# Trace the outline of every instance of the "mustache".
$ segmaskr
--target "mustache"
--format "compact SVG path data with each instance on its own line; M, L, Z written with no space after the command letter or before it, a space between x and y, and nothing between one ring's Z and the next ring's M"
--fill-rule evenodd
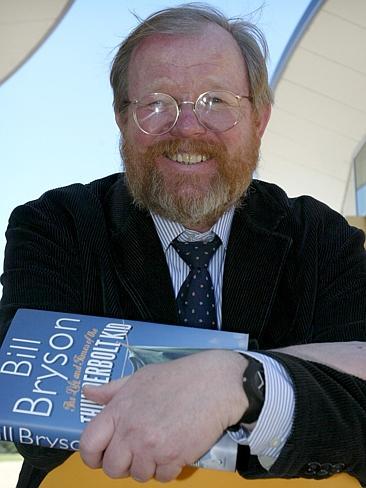
M227 151L223 143L221 143L197 140L191 140L173 139L171 140L165 140L157 142L147 148L144 154L148 159L157 157L163 155L170 155L178 153L191 153L204 155L210 159L213 158L218 159L227 157Z

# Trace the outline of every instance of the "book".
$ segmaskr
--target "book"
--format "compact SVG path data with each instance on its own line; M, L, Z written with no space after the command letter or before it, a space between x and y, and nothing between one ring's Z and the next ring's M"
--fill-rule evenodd
M13 319L0 350L0 389L2 396L0 403L0 440L75 451L79 450L79 441L82 431L90 420L102 410L103 406L87 399L81 391L84 385L100 385L131 374L147 364L169 361L207 349L247 350L248 344L248 335L244 334L120 319L26 309L19 309ZM225 433L208 452L194 464L198 467L235 471L237 444Z

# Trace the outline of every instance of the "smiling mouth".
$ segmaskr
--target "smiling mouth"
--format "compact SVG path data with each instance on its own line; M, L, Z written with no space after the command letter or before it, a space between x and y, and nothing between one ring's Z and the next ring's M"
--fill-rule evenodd
M209 160L208 156L200 154L194 153L177 153L173 154L165 154L166 157L171 160L182 164L188 165L192 165L200 163L206 161L208 158Z

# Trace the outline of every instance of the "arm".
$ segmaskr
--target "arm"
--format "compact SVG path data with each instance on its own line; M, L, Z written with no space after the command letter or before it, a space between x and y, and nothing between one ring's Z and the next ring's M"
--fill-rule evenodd
M348 341L350 342L318 343L284 347L272 351L276 352L280 352L308 361L314 362L328 366L331 368L348 374L357 377L366 381L366 342L356 341Z
M212 447L228 426L235 424L247 407L247 402L242 385L243 374L247 365L247 360L239 354L231 351L215 351L202 352L166 363L147 366L139 370L127 380L123 379L97 388L87 388L84 392L87 398L106 405L102 412L92 420L83 433L80 445L80 452L84 462L93 468L102 467L108 476L114 478L132 476L135 480L146 481L152 477L162 482L172 480L178 476L183 466L192 464Z
M324 218L315 231L311 227L311 208L303 212L305 221L312 232L302 232L299 245L294 246L299 266L294 267L295 273L303 269L305 273L296 275L289 283L296 283L298 289L294 292L295 302L294 309L302 311L291 325L289 336L284 338L284 344L290 344L294 333L310 343L270 351L262 350L261 355L269 355L283 366L288 373L296 394L295 405L294 427L298 429L297 452L293 443L290 451L285 449L281 458L268 475L280 476L284 475L318 477L317 473L307 469L311 461L319 459L317 450L312 451L311 441L318 450L324 449L329 462L339 469L340 463L336 461L325 451L337 442L336 437L344 438L343 428L348 440L357 439L359 447L352 448L352 443L343 446L348 458L352 458L354 466L359 465L366 449L366 437L348 422L339 422L332 427L333 439L328 435L326 423L321 422L327 416L326 409L332 410L332 402L336 404L340 393L338 418L345 417L355 401L357 410L359 399L348 395L342 400L343 382L356 383L355 388L358 392L359 384L355 378L344 376L331 387L325 375L312 377L312 372L317 365L304 376L308 362L323 363L333 369L365 379L366 369L365 342L355 342L355 340L366 341L366 269L363 233L348 226L342 217L328 209L317 209L317 214ZM261 436L260 450L256 447L255 454L268 452L269 458L259 464L254 456L247 463L245 450L240 451L238 468L244 476L252 477L265 476L261 465L268 467L280 451L273 452L272 437ZM310 393L313 389L325 391L324 404L319 400L318 426L314 417L310 420L315 433L324 432L307 438L308 457L304 456L301 435L302 420L307 413ZM277 416L260 420L255 427L265 432L274 427L274 422L268 420ZM288 439L288 446L293 442L283 428L276 437L279 446L284 438ZM358 412L362 426L366 421L364 407ZM279 464L288 457L291 451L293 465L290 473L290 463ZM281 405L281 412L291 411L291 403ZM295 372L297 358L302 371ZM352 471L350 463L345 469ZM254 443L254 434L249 439ZM314 247L314 235L317 241ZM343 458L341 452L337 458ZM364 397L360 400L365 404ZM281 392L282 403L284 396Z
M89 388L84 392L88 398L107 405L101 414L92 421L84 432L81 442L81 454L84 461L92 468L102 467L108 476L115 477L125 477L130 475L137 480L146 481L154 476L161 481L169 481L177 476L184 465L192 463L211 447L226 428L236 422L242 415L248 403L242 390L241 379L246 366L240 363L233 353L226 351L210 351L162 365L143 368L126 382L122 380L96 388ZM250 477L267 476L258 465L253 463L246 467L245 475ZM343 358L350 363L354 355L352 347L343 350ZM345 470L344 462L331 462L334 470ZM337 357L342 344L331 345L335 352L333 359ZM303 476L316 477L317 473L302 473ZM366 362L365 348L359 358ZM282 353L276 352L281 359L287 356ZM311 428L312 433L317 439L317 432ZM251 473L250 469L255 469L256 473ZM280 476L288 475L287 471Z
M295 401L292 382L286 370L274 359L259 353L247 352L246 355L251 355L264 364L265 380L265 401L260 416L256 422L230 434L234 440L243 445L249 445L251 454L258 457L260 464L268 471L278 458L285 443L289 437L291 431L294 412ZM272 350L276 352L281 352L299 358L324 364L332 368L360 378L366 380L366 343L353 341L345 343L323 343L294 346Z
M340 216L328 210L317 231L318 237L316 296L309 325L308 344L291 346L273 351L262 351L283 364L290 376L294 386L295 396L295 411L292 432L279 458L270 471L273 476L299 476L319 478L326 477L342 469L366 483L366 392L365 373L366 309L366 264L363 234L354 228L350 228ZM246 475L253 476L256 470L254 464L246 470Z
M269 354L284 365L289 373L294 386L295 398L295 412L291 434L278 459L271 468L268 476L280 477L287 476L298 476L318 479L322 479L339 472L344 471L357 478L365 484L366 478L366 468L364 463L366 448L366 382L358 378L336 370L320 363L309 361L276 351ZM260 468L254 460L242 473L245 477L257 477Z
M66 310L78 312L81 310L80 279L80 267L75 250L73 237L63 224L64 220L60 214L52 221L47 218L47 214L50 210L48 202L37 206L31 203L18 208L11 215L7 232L7 246L5 254L4 273L1 280L3 285L3 294L0 310L0 337L3 338L10 322L18 308L39 308L49 310ZM70 456L70 452L18 444L17 448L29 464L41 469L46 472L60 464Z

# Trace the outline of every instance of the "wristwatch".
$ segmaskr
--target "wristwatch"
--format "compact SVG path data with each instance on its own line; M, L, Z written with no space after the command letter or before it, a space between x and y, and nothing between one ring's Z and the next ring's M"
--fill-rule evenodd
M242 354L248 361L248 365L243 376L243 388L248 400L249 405L244 414L238 422L238 423L228 428L231 431L238 431L242 426L242 424L250 424L257 421L263 407L265 396L265 380L264 369L262 363L251 357L244 354Z

